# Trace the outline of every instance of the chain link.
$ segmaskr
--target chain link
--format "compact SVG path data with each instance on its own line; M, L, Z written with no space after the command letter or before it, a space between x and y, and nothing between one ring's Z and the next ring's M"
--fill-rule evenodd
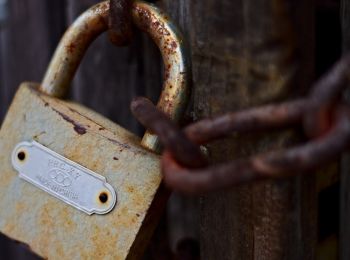
M147 99L139 98L132 102L131 109L135 117L146 127L158 135L164 147L161 165L165 183L175 190L187 193L202 193L227 188L252 181L268 178L282 178L300 173L306 173L316 168L329 163L341 155L350 146L350 106L342 99L342 94L349 83L350 54L342 59L325 75L314 85L308 97L273 105L268 105L231 113L214 118L202 120L187 126L182 132ZM209 165L199 151L199 146L215 140L224 138L235 132L259 132L296 126L302 126L306 134L310 139L306 144L278 151L274 151L244 159L239 159L232 162L215 165Z

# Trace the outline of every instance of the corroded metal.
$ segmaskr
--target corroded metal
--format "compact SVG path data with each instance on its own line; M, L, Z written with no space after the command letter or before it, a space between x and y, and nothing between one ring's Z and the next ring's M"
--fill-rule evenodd
M308 106L308 99L299 99L301 100L292 101L280 104L262 106L227 114L213 118L204 119L198 122L192 124L185 128L185 132L189 139L198 144L204 144L218 139L227 137L235 132L254 132L265 131L289 127L302 122L303 114L306 110Z
M138 137L92 111L78 104L53 98L37 91L38 85L25 83L19 89L0 131L0 151L7 151L0 154L1 171L0 178L0 207L7 210L0 210L0 231L12 239L28 244L33 252L47 259L125 259L131 255L140 257L157 220L157 216L161 214L161 207L151 209L154 201L162 180L159 163L159 156L143 148ZM74 208L19 178L11 163L11 152L19 142L32 140L38 142L53 151L106 178L117 192L118 201L114 209L106 215L88 215Z
M201 193L225 188L255 180L266 178L282 178L301 172L306 172L331 162L350 146L350 112L349 105L342 101L342 93L349 83L348 73L350 66L350 56L348 55L335 65L333 69L314 85L309 97L283 103L253 108L199 121L188 126L184 129L184 133L179 133L177 128L173 127L165 116L159 116L149 121L149 115L152 110L148 101L140 99L133 102L132 107L137 107L141 111L146 109L149 113L133 113L141 123L150 128L157 134L162 136L161 140L165 147L165 151L162 160L162 170L165 182L174 190L190 193ZM193 169L195 164L186 162L186 156L190 158L193 149L190 145L195 143L199 145L227 137L233 133L259 132L297 126L304 126L305 132L310 133L311 141L303 145L284 150L270 152L249 158L207 167L199 163L197 169ZM168 131L171 135L163 135ZM183 134L188 138L180 138Z
M1 173L0 190L1 194L0 207L7 210L0 211L0 231L15 240L28 244L33 251L44 258L53 259L140 259L161 214L167 198L165 189L161 186L160 157L152 151L157 150L157 138L149 133L145 135L142 145L138 137L94 112L78 104L58 99L64 96L78 66L90 43L99 35L108 29L109 2L105 1L93 7L78 18L62 39L56 51L41 85L37 84L24 83L17 92L0 131L0 149L4 152L0 154ZM118 201L115 207L107 214L90 216L74 208L19 178L11 163L11 152L19 142L38 142L48 149L106 178L108 182L117 192ZM133 22L152 37L161 50L165 64L165 76L164 89L158 106L172 119L178 119L184 110L188 99L190 67L185 57L183 40L165 14L154 6L140 1L134 1L131 10Z
M141 5L134 4L134 8L132 12L134 20L138 27L150 34L150 35L162 52L164 65L164 79L163 90L159 101L157 107L167 115L171 119L176 122L182 116L189 97L191 78L191 69L190 62L188 59L189 55L186 48L185 42L179 31L166 14L158 9L147 8L147 5ZM143 146L150 148L154 147L159 148L158 138L147 131L142 141Z
M132 0L109 0L110 4L109 26L109 30L108 32L110 41L114 44L118 46L122 46L127 45L131 41L133 34L133 30L131 18L131 11L130 13L131 8Z
M148 3L140 1L134 1L132 5L131 12L134 24L139 28L149 34L158 46L162 54L164 62L164 83L158 107L173 120L178 120L183 113L188 101L189 93L189 85L191 72L189 62L186 57L186 50L183 39L179 32L166 15L156 7ZM97 36L108 29L109 2L107 1L96 5L80 16L69 29L61 41L56 51L44 78L40 90L45 93L55 97L63 97L67 90L84 54L91 43ZM159 144L156 137L147 131L141 143L147 148L153 150L159 149Z
M299 172L304 173L312 172L313 169L323 166L331 162L339 156L344 150L349 148L350 142L350 114L348 110L339 110L342 114L334 127L322 138L314 140L305 145L303 145L289 149L272 152L246 159L242 159L232 162L194 170L184 167L176 162L173 158L170 152L166 151L162 160L162 168L165 182L174 189L181 192L198 194L210 191L229 188L238 185L244 184L248 182L269 178L284 178L294 175Z
M207 163L199 148L187 138L185 134L177 127L175 123L168 119L168 117L154 106L151 101L145 98L137 98L132 101L131 106L131 110L134 116L147 128L151 131L157 134L162 144L171 152L178 162L189 167L196 168L206 166Z

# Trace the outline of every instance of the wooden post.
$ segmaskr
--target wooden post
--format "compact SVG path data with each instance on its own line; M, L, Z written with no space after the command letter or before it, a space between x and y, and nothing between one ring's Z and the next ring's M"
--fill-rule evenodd
M241 1L235 0L165 1L169 11L179 20L190 39L192 50L194 89L194 102L196 118L202 118L266 103L289 99L304 94L310 86L313 79L313 1L277 0L249 0ZM317 220L315 176L307 176L278 181L266 181L247 186L234 188L230 191L220 192L203 197L201 201L201 251L203 259L314 259L315 255ZM298 138L295 132L286 132L261 135L241 135L232 137L230 141L218 142L209 146L211 158L214 162L232 160L242 156L247 156L273 148L279 148L296 143Z

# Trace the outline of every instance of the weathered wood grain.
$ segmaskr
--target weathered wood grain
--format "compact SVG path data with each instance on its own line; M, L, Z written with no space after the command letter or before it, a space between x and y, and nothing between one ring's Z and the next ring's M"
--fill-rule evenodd
M193 63L195 116L199 118L215 115L251 106L275 101L297 96L306 92L313 77L313 6L311 1L271 1L267 0L251 1L230 0L226 1L206 0L208 1L165 1L168 5L168 9L182 23L191 41ZM299 177L288 180L274 182L268 181L206 196L201 201L201 251L203 259L314 259L316 236L316 196L314 177ZM285 146L296 142L295 134L286 133L281 135L253 136L240 136L228 142L219 142L209 147L214 161L223 161L263 151L269 148Z

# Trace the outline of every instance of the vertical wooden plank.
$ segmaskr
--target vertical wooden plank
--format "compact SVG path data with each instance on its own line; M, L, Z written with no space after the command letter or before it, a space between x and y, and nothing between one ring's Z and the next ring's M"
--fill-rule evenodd
M224 1L206 0L201 2L191 1L165 1L172 7L171 12L179 16L179 20L184 22L191 41L193 63L195 116L199 118L215 115L256 105L282 100L300 95L306 92L313 78L313 1L228 0ZM201 250L203 259L314 259L316 239L316 194L314 176L309 176L280 181L267 181L205 196L201 201ZM294 133L287 132L280 135L240 136L224 142L219 142L209 146L213 161L223 161L264 151L271 148L278 148L295 143L298 139Z
M192 247L198 244L199 246L199 199L195 197L191 197L185 196L181 194L173 193L168 203L167 210L168 216L167 216L169 236L169 246L174 253L177 252L178 247L182 243L186 243L186 241L191 241L191 249L195 251L197 249Z
M312 78L312 39L304 36L313 35L313 10L310 2L294 1L227 1L223 3L209 1L206 7L216 16L209 14L208 24L202 25L207 28L206 48L198 55L202 65L198 67L198 80L205 70L215 71L215 75L209 75L197 84L195 100L199 117L213 115L254 105L271 102L299 95L306 90ZM316 202L313 176L309 176L280 181L268 181L234 189L228 192L210 195L203 199L202 208L202 248L204 257L210 259L313 259L316 240ZM260 136L238 137L230 144L220 143L211 147L214 161L228 160L273 148L281 147L297 142L293 134L286 133L279 135ZM213 242L214 237L216 250L209 249ZM213 86L208 90L204 89L209 85ZM213 42L209 39L220 39ZM219 214L212 212L224 212Z
M57 43L57 37L61 32L61 28L63 27L62 20L55 20L57 25L53 28L49 22L52 17L60 17L63 10L63 2L58 0L53 1L37 0L30 1L22 0L11 0L9 3L9 18L1 30L0 56L1 58L1 86L0 90L1 94L1 101L0 118L3 118L6 111L19 84L24 81L33 81L40 82L43 75L54 47Z

